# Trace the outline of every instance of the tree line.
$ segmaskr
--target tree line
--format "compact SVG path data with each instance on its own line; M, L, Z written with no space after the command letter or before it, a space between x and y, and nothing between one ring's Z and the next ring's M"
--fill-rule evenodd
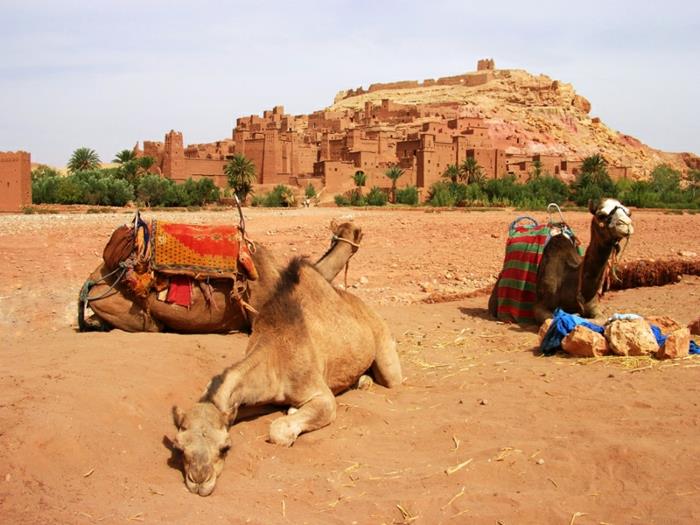
M462 164L447 166L440 179L427 189L426 202L430 206L451 207L510 206L533 209L543 209L549 202L572 203L585 207L589 200L605 196L616 197L629 206L700 209L700 170L689 170L685 182L680 172L665 164L658 165L647 180L633 181L625 179L613 181L608 172L608 164L602 156L596 154L583 159L580 172L572 183L568 184L545 171L539 161L535 161L526 181L520 182L513 174L497 179L487 179L482 168L474 158L467 158ZM235 194L243 203L252 194L251 205L256 206L297 206L295 195L290 186L278 185L270 193L252 195L257 176L253 162L240 153L235 155L223 166L229 187L221 191L209 177L177 183L151 172L155 159L147 156L138 156L131 150L121 150L113 158L114 167L102 168L100 158L94 150L83 147L74 151L67 165L68 176L62 177L57 170L42 165L32 171L33 203L123 206L130 202L149 207L170 206L188 207L205 205ZM396 187L406 171L396 164L385 169L384 175L391 182L387 190L375 185L366 193L367 175L360 169L351 176L355 186L351 192L334 196L337 206L382 206L388 203L418 205L421 201L420 190L415 186ZM316 189L309 183L304 192L306 199L316 197Z

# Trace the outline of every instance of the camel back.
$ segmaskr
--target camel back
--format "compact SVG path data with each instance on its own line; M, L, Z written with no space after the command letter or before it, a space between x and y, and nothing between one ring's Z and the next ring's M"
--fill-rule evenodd
M564 223L553 224L549 223L538 224L535 220L529 217L519 217L510 225L503 267L496 285L497 311L497 318L500 320L526 324L535 322L534 307L536 300L536 287L538 270L546 244L555 235L565 235L577 245L573 231ZM531 223L522 223L526 220Z

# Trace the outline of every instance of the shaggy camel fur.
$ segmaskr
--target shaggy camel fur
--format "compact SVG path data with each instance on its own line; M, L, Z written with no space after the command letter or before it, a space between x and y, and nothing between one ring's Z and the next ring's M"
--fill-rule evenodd
M248 330L256 313L250 312L244 314L237 302L230 299L231 282L227 280L212 281L211 303L209 303L198 286L193 287L192 303L189 309L158 300L154 291L144 301L134 296L123 283L119 283L110 291L111 278L109 282L101 282L91 288L89 304L99 322L109 328L116 328L131 332L157 332L166 330L184 333L226 333L232 330ZM330 223L333 236L330 247L316 264L320 272L330 281L343 269L359 247L362 236L361 228L350 222L338 224L334 221ZM271 252L259 245L252 256L260 277L257 281L248 281L249 292L248 302L256 312L267 302L274 290L279 277L278 267ZM102 265L88 278L96 282L108 274L108 270ZM83 308L83 304L79 302L79 308Z
M540 324L552 316L555 309L560 308L569 313L577 313L593 319L599 315L598 298L603 282L608 262L613 253L619 253L621 240L630 238L634 231L630 211L615 199L608 198L589 202L589 210L593 216L591 223L591 241L582 259L573 243L563 235L552 237L545 248L538 269L534 311L536 320ZM488 303L491 315L496 316L496 289L495 286Z
M333 287L316 268L301 259L294 259L283 273L275 294L256 318L244 358L212 380L203 398L186 414L174 408L175 422L178 432L172 443L183 452L186 485L191 492L204 496L212 492L222 468L225 454L229 447L228 426L234 422L240 407L273 404L293 407L288 414L273 421L269 431L269 441L289 447L301 433L318 429L332 423L336 414L336 401L334 395L356 385L369 368L378 383L389 388L399 385L402 379L400 365L394 341L386 324L374 311L353 295Z

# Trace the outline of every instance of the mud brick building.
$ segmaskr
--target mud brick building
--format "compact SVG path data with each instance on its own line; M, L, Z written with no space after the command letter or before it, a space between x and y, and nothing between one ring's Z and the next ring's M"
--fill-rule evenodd
M17 212L21 211L23 207L32 205L31 173L31 158L30 153L22 151L16 152L0 152L0 212Z
M389 167L398 165L406 172L398 181L398 186L417 185L425 199L429 186L440 180L449 164L461 164L466 158L475 158L486 178L499 178L513 173L519 180L528 180L537 161L544 172L565 179L574 177L580 169L580 159L570 159L557 155L521 155L520 137L492 139L492 122L483 115L469 113L466 107L457 102L421 104L400 104L385 98L378 104L367 101L358 109L322 110L306 115L287 115L281 105L257 115L238 117L230 138L207 144L184 145L182 133L172 130L166 134L163 142L144 141L142 149L134 148L138 155L150 155L156 160L153 171L176 181L209 177L220 187L225 187L224 165L236 154L242 154L254 163L258 183L264 185L285 184L302 188L310 183L332 194L349 191L354 187L353 174L360 169L366 173L368 187L377 186L388 189L392 183L384 174ZM336 97L336 102L347 98L388 89L413 89L432 86L480 86L494 79L495 64L492 58L478 61L476 72L421 81L404 81L371 85L341 92ZM629 169L614 166L610 171L613 178L626 177Z

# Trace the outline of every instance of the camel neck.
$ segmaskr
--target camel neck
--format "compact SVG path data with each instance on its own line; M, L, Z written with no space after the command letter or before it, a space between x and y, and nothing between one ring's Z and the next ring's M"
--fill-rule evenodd
M315 267L324 278L329 282L333 280L336 276L346 265L352 256L355 250L354 246L346 242L340 240L334 242L333 246L315 263Z
M614 243L602 241L592 222L591 229L591 241L585 253L580 272L579 288L581 296L586 303L595 298L599 291L602 285L605 273L606 266L615 246Z
M234 413L241 406L258 404L261 400L266 401L269 395L265 390L267 386L275 384L268 375L269 367L265 365L263 352L252 351L242 360L225 370L221 377L219 386L209 396L211 402L220 410L225 413Z

